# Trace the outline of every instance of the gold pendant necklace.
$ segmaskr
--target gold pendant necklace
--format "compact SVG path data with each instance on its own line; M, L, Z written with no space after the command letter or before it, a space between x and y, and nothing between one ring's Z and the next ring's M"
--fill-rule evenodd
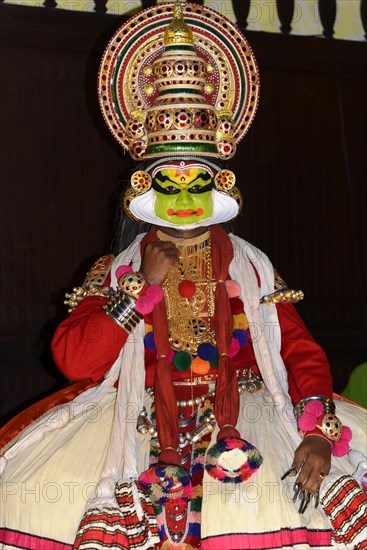
M209 231L192 239L180 239L169 236L158 230L157 235L158 239L173 242L179 251L179 261L170 268L166 279L162 286L165 295L169 332L169 341L172 348L176 350L183 350L195 354L200 343L209 343L216 345L213 325L214 309L214 298L216 283L213 279L210 235ZM190 281L195 284L195 294L191 297L182 297L179 291L179 285L184 281Z

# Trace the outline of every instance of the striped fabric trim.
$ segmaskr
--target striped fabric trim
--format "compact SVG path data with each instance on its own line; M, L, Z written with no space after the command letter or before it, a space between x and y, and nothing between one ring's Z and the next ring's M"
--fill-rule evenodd
M363 531L367 529L367 496L361 489L358 483L351 476L345 475L337 480L328 490L321 501L324 510L331 522L334 532L334 540L339 543L363 542L362 538L358 540Z
M5 528L0 528L0 544L6 544L6 548L10 548L26 550L73 550L73 545L68 544L44 537Z
M86 550L118 549L123 550L129 549L146 550L156 547L153 545L159 542L156 521L152 506L150 502L138 486L138 494L144 513L143 517L140 521L137 515L133 498L133 490L130 483L121 483L116 488L116 498L120 508L113 507L100 509L94 508L86 512L80 524L73 549Z
M89 511L84 517L81 523L74 545L74 549L87 550L100 550L104 548L126 550L127 548L136 549L145 549L153 547L148 542L148 537L146 536L144 523L133 527L126 525L126 518L119 509L103 510L94 509Z
M299 545L303 545L308 544L309 547L319 548L332 548L331 535L331 531L310 530L303 528L297 529L283 529L279 531L258 533L254 534L242 534L222 535L215 537L210 537L202 540L201 550L227 550L249 548L253 550L272 550L284 548L291 546L295 548Z

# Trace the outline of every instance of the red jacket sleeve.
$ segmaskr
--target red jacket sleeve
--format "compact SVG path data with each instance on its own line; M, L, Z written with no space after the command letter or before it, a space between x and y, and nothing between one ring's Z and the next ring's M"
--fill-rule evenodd
M288 372L289 390L293 402L296 403L302 398L314 395L321 395L332 398L333 390L329 364L325 353L312 337L295 308L291 303L281 303L276 306L281 330L281 354Z
M113 364L129 335L104 313L101 308L108 300L98 297L86 297L75 309L66 320L61 323L57 329L52 342L52 349L55 361L58 367L67 378L73 380L79 380L90 378L94 381L100 380Z

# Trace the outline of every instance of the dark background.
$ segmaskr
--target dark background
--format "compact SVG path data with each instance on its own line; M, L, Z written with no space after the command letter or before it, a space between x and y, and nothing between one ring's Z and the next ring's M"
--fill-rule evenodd
M4 420L36 398L65 384L52 361L49 345L55 327L66 315L63 293L81 282L95 258L109 251L121 182L132 163L110 136L99 112L95 83L99 60L110 35L122 23L122 18L102 13L80 13L44 8L30 8L0 4L0 145L1 194L0 219L1 274L0 416ZM305 290L305 301L299 305L299 310L315 337L325 348L330 358L336 390L342 390L353 367L367 359L366 316L366 196L367 44L322 38L246 32L260 65L262 88L259 110L252 128L241 144L231 167L236 173L245 199L244 213L237 221L238 233L265 251L291 287Z

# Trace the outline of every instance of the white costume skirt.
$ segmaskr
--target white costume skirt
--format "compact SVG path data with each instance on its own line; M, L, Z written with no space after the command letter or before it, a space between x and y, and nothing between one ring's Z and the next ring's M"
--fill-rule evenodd
M0 490L0 549L71 550L79 524L89 499L94 497L111 436L116 395L116 390L111 388L100 399L56 429L45 431L42 438L25 446L12 459L10 454L1 479ZM290 438L285 431L267 391L263 389L255 394L242 393L241 398L241 410L238 426L242 437L257 447L264 459L261 467L247 482L237 485L221 483L204 474L201 536L203 550L232 550L290 548L304 549L311 548L323 549L333 547L330 523L320 505L316 510L311 502L303 516L298 513L299 503L292 502L294 477L280 481L282 474L292 465L294 450ZM337 414L353 431L352 447L357 446L362 450L365 443L366 417L363 409L341 401L337 406ZM148 467L149 453L149 437L139 436L140 471ZM355 469L347 459L334 459L338 468L349 475ZM64 414L72 406L72 402L56 409L57 414ZM37 429L41 431L43 421L41 417ZM211 440L215 441L216 430ZM25 430L19 437L24 437Z

